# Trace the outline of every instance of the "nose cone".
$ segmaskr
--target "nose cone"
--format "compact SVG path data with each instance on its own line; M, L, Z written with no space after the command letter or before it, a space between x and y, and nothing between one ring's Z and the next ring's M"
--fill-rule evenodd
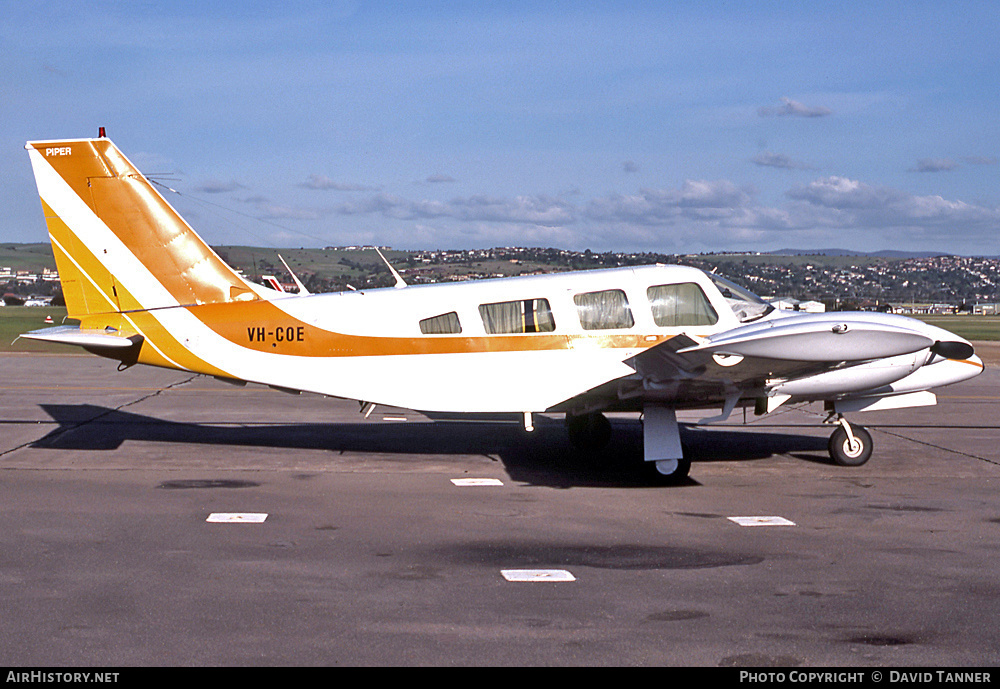
M933 387L948 385L964 381L977 376L982 373L985 367L980 357L974 354L974 350L971 344L959 338L953 340L940 341L931 347L932 356L922 369L934 378Z
M930 348L930 353L925 364L912 374L891 387L902 391L927 390L960 382L976 377L984 370L984 365L980 357L974 354L974 346L966 340L944 329L917 321L913 321L915 329L936 341Z
M929 363L936 362L942 359L960 362L964 361L977 366L981 372L983 365L981 359L975 355L975 351L973 345L965 339L945 329L918 321L914 321L918 326L920 332L933 339L935 343L930 347L930 351L934 355Z

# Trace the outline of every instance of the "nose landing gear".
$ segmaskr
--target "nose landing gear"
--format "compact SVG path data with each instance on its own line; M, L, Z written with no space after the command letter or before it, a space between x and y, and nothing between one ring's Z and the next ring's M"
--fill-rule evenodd
M828 445L829 454L835 463L842 466L860 466L866 463L872 455L873 445L871 434L863 427L858 425L852 425L841 415L837 420L838 426L831 436Z

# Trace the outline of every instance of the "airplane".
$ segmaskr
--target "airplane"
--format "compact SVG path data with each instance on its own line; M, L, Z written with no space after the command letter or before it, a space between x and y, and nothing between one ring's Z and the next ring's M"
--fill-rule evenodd
M287 263L279 253L278 258L284 266L286 270L291 276L294 284L297 290L296 294L305 295L310 293L305 286L290 268ZM265 284L274 290L280 293L285 293L286 291L284 287L274 275L262 275L261 278Z
M737 407L765 415L786 404L822 401L834 428L827 447L835 464L859 467L872 455L872 434L845 418L848 413L936 404L933 388L971 379L985 368L969 342L945 330L903 316L864 312L805 313L782 311L725 278L692 267L656 265L408 286L394 269L395 287L320 294L280 292L251 282L221 260L102 131L97 138L26 143L70 317L80 323L27 332L22 337L72 345L118 361L120 371L137 363L193 372L231 382L357 400L366 416L379 404L428 414L513 414L531 432L537 414L563 416L571 443L584 454L605 448L612 438L608 412L640 412L643 426L643 459L651 477L672 484L687 478L691 463L682 446L677 411L711 409L701 423L725 420Z

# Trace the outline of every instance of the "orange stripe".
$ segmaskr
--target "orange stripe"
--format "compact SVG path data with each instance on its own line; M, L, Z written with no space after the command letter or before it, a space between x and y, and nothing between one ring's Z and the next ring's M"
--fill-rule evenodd
M660 335L651 336L645 333L611 333L599 336L575 334L537 334L495 335L483 337L453 336L394 337L353 335L334 332L319 328L292 317L267 301L202 305L188 308L189 312L223 338L237 345L254 351L313 357L375 356L560 350L572 348L577 342L584 341L598 348L648 348L668 338Z

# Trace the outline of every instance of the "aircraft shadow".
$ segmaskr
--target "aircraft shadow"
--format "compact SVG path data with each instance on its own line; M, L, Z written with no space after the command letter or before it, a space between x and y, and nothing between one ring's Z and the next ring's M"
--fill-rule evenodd
M438 421L399 423L360 422L356 423L193 423L172 421L95 405L44 405L40 406L60 425L33 443L31 447L60 450L114 451L127 441L182 443L195 445L310 450L321 450L333 453L379 454L379 461L406 461L414 455L478 455L501 461L512 480L557 487L588 486L644 487L652 485L642 458L642 428L637 420L614 419L612 444L601 453L582 453L570 445L561 420L539 419L534 432L526 433L517 423ZM693 474L702 462L761 459L792 453L823 453L815 456L795 454L799 459L824 461L827 439L782 433L682 427L682 440L693 461Z

